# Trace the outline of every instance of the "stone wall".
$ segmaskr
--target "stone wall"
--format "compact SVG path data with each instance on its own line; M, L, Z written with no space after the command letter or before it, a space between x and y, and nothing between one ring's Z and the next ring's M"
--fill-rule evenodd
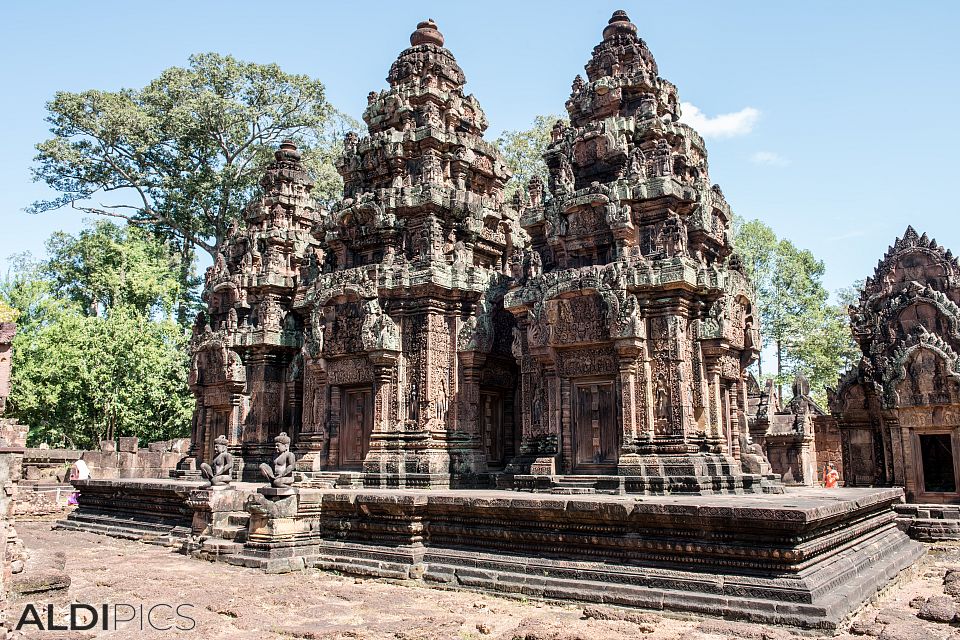
M68 479L70 468L73 462L80 459L84 452L82 450L51 448L26 448L23 459L23 479L26 484L40 484L63 483Z
M817 416L813 421L816 446L817 466L817 476L819 483L823 484L823 475L826 464L833 462L840 476L842 486L844 475L842 455L842 444L840 431L836 419L832 416Z
M190 439L176 439L149 443L146 449L140 448L137 437L121 437L116 441L110 440L102 441L100 450L83 452L81 458L88 466L92 478L101 479L132 478L168 478L190 447Z
M17 493L17 485L22 473L21 469L22 459L28 428L12 420L0 418L0 613L0 636L4 636L10 622L5 619L7 597L15 576L23 571L26 558L26 553L14 527L13 518Z
M69 496L74 490L70 485L63 487L54 486L49 488L34 489L23 487L19 489L15 503L13 515L18 519L25 520L53 515L62 513L67 506L66 502Z

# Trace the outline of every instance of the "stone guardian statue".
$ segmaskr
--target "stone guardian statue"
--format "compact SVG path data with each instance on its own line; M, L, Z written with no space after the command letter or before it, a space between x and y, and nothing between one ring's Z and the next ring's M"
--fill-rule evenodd
M213 459L209 464L205 462L200 465L201 476L207 481L207 487L213 486L220 487L228 486L232 480L232 472L234 461L233 455L227 451L228 443L226 436L220 434L214 442L214 449L215 455Z
M285 432L282 432L274 439L278 456L274 459L272 468L265 463L261 464L259 468L262 475L270 481L271 486L278 488L285 488L290 486L294 482L294 478L293 474L295 469L296 459L293 453L289 451L291 441L289 437Z

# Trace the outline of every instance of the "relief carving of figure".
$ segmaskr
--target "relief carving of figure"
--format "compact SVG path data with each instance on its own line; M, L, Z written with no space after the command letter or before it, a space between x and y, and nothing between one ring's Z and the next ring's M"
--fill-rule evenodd
M226 350L227 356L226 369L227 379L238 382L245 381L245 368L239 354L230 349Z
M528 184L528 189L530 206L535 208L539 207L543 204L544 184L539 175L534 175L530 180Z
M646 178L646 158L641 148L638 146L633 151L630 156L628 173L631 177Z
M564 156L561 159L558 175L558 183L560 190L564 193L570 193L574 191L575 183L575 178L570 161Z
M523 333L519 327L514 327L512 331L513 340L512 338L511 351L512 355L519 361L523 355Z
M407 419L415 425L419 423L419 391L417 383L414 381L410 381L407 405Z

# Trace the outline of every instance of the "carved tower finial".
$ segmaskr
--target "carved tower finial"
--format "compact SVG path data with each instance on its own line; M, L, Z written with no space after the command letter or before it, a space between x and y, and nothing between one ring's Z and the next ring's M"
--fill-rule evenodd
M411 46L416 46L426 44L432 44L440 47L444 47L444 37L438 29L434 19L428 19L419 23L416 30L411 34L410 39Z

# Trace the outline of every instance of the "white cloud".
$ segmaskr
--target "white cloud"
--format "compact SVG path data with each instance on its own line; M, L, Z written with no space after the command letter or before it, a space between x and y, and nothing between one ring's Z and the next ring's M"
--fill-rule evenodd
M750 161L755 164L781 167L789 164L788 160L775 152L767 151L757 151L750 156Z
M692 127L704 138L728 138L747 134L751 132L761 113L758 109L751 107L745 107L739 111L710 117L705 114L697 107L691 103L681 102L681 121Z

